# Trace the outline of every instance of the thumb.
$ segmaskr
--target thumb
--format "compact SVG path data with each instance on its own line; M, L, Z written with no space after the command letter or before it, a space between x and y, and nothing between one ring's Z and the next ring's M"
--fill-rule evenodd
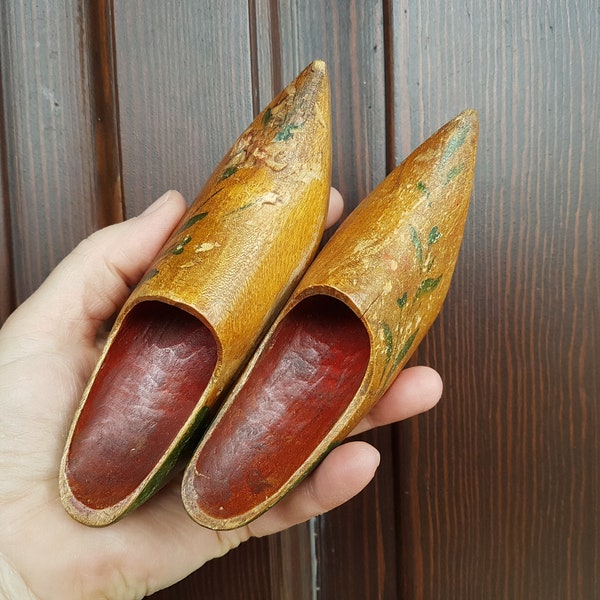
M82 242L59 264L35 293L17 309L5 326L9 330L27 320L27 325L59 339L69 339L71 343L94 343L99 326L119 309L131 291L131 287L138 282L183 215L186 207L184 199L178 192L168 191L138 216L96 232Z

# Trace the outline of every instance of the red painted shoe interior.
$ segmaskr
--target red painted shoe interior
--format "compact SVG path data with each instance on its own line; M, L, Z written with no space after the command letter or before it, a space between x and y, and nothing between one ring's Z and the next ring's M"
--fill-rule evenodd
M279 490L304 462L331 429L356 394L366 371L370 352L368 333L358 317L340 301L327 296L320 295L308 298L297 305L280 324L270 345L256 364L244 386L207 441L198 458L194 483L199 509L214 517L227 518L244 514Z
M213 335L203 323L185 311L161 302L147 301L135 306L127 317L107 354L76 425L68 457L67 476L73 495L89 508L100 509L114 505L135 490L163 455L196 405L208 383L216 365L217 351Z

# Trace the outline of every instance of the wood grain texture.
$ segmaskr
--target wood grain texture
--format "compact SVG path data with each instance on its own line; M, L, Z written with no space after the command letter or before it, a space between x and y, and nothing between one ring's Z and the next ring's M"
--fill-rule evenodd
M380 2L348 2L327 4L311 2L278 2L275 13L279 21L275 37L278 43L272 51L274 63L279 59L284 79L312 58L321 57L329 64L332 90L333 156L333 184L343 193L346 205L346 214L384 178L386 171L386 134L384 40L384 5ZM392 489L376 482L351 504L319 519L316 524L316 587L313 591L316 598L394 598L396 586L395 539ZM384 448L389 442L389 430L365 436L375 442L378 448ZM380 469L380 480L393 480L392 460L384 460Z
M19 303L36 288L55 264L84 237L96 227L95 194L95 151L93 120L88 94L91 85L87 49L88 33L81 3L64 2L57 8L44 3L34 4L12 0L2 4L2 16L0 25L6 161L6 188L10 211L13 269L18 275L15 281L15 299Z
M122 164L122 178L126 216L132 216L140 212L166 189L175 188L182 192L189 202L194 198L225 152L253 118L253 103L248 3L237 0L216 3L205 0L168 3L153 1L116 3L114 17ZM269 558L269 541L252 540L230 555L208 564L190 578L157 594L153 598L220 598L261 599L270 595Z
M250 17L252 25L251 30L255 32L255 40L252 57L253 70L256 74L255 81L255 90L256 100L259 108L265 105L281 90L284 85L281 63L281 48L279 16L279 0L251 0L249 4L250 10Z
M396 112L396 148L406 149L455 109L469 105L479 109L482 120L474 203L455 280L442 316L422 347L418 360L438 367L446 383L445 398L436 412L397 428L396 453L404 459L398 483L402 597L420 599L477 598L591 598L597 595L599 566L598 503L598 438L591 433L598 427L598 249L594 233L598 218L599 116L597 103L600 75L596 52L600 20L596 3L582 2L423 3L395 2L394 9Z
M99 0L85 3L86 28L90 32L89 47L90 75L91 80L90 99L94 117L96 162L97 226L100 228L123 220L124 214L121 172L121 161L117 85L113 0Z
M316 598L331 600L339 598L395 600L399 597L397 579L400 575L395 535L397 523L396 502L389 484L398 468L388 428L360 435L360 439L372 444L381 453L381 462L375 479L362 493L343 506L320 517L317 522L317 579Z
M12 265L12 245L10 219L10 208L8 192L8 181L6 147L6 138L3 118L4 113L2 87L0 78L0 272L1 276L0 295L0 326L15 307L15 283ZM2 55L0 51L0 65L1 63Z
M317 561L315 545L316 534L315 525L319 520L314 518L309 522L298 525L269 538L271 596L271 600L294 600L302 598L309 600L317 595L316 581Z
M154 600L264 600L276 596L271 596L271 580L269 562L269 551L267 538L249 540L240 547L231 551L227 556L206 563L203 567L183 581L148 597Z
M253 118L252 85L250 62L250 43L247 2L238 0L215 3L207 0L166 3L156 0L138 2L118 3L115 7L115 21L124 195L126 200L126 213L129 217L138 213L169 188L178 189L189 201L193 200L220 159Z
M280 2L278 7L281 68L284 81L294 76L304 65L316 58L322 58L329 65L332 91L333 155L333 183L344 195L347 212L368 194L385 176L386 130L384 80L383 6L380 1L361 2L357 0L328 4L313 0L309 1Z

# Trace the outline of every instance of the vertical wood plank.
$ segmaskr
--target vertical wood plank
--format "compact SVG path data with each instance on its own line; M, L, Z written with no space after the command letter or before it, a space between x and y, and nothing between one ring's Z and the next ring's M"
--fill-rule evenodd
M597 596L600 553L598 519L600 442L592 432L600 427L598 361L598 248L593 230L597 227L600 156L598 97L600 90L600 69L595 48L600 47L600 16L595 2L580 0L576 2L418 3L394 2L396 147L404 153L467 105L479 109L482 122L474 202L454 282L442 314L419 351L418 360L438 367L445 380L445 398L435 413L398 427L397 452L404 460L398 486L402 597L418 599L538 598L559 599L591 598Z
M313 59L322 58L328 63L332 86L333 159L333 183L344 194L347 214L386 174L386 132L383 4L378 1L325 4L311 1L269 3L270 26L273 31L264 51L264 56L270 56L273 65L280 63L281 79L284 83ZM309 597L298 591L289 598L396 598L396 588L393 486L381 485L381 481L392 478L390 430L363 435L384 453L378 480L349 505L317 520L316 572L311 575L317 582ZM270 71L271 80L266 77L263 86L276 80L277 74ZM296 552L307 552L306 546L300 546L298 536ZM261 65L262 71L268 70L268 65Z
M257 74L257 101L259 108L263 108L282 89L285 84L282 79L280 31L279 26L279 3L271 0L253 0L252 15L254 19L256 35L256 54L255 59Z
M86 26L81 4L73 0L54 5L9 0L1 4L2 17L0 25L6 159L6 188L10 206L12 251L16 301L20 302L36 288L55 264L81 239L95 228L95 167L93 121L88 94L90 85Z
M271 598L268 550L265 539L259 540L253 539L245 543L222 558L208 562L200 569L182 581L166 589L149 596L153 600L264 600Z
M169 188L179 189L189 201L193 200L220 159L253 118L251 61L247 1L236 0L216 3L207 0L166 3L157 0L139 1L115 4L116 43L118 60L119 101L123 182L127 215L137 214L155 198Z
M89 47L91 86L90 95L94 117L96 166L96 191L98 198L97 225L103 227L120 221L124 218L121 172L121 161L119 128L114 20L113 0L99 0L86 3L86 17L87 29L90 33Z
M159 0L114 3L123 186L126 214L130 216L138 213L166 189L176 188L192 201L222 156L253 119L254 102L249 13L247 1L232 0L216 3L208 0L165 3ZM270 597L269 550L268 539L250 541L221 559L210 562L185 580L156 594L152 598L183 600L189 598L259 600Z
M350 600L373 599L394 600L401 597L398 592L397 581L399 567L396 544L396 505L393 482L397 471L395 453L396 449L392 445L389 427L375 432L361 435L360 439L367 441L380 451L381 461L375 478L363 492L341 507L319 518L317 581L318 585L316 598L324 600L343 598Z
M332 92L333 160L333 182L344 196L349 211L386 175L385 151L386 145L384 42L383 27L383 7L380 0L363 2L356 0L330 5L312 0L307 2L281 2L278 8L280 49L283 81L288 81L313 59L322 58L327 62L330 73Z
M6 160L4 139L5 138L2 120L0 119L0 327L14 308L15 303L14 296L14 274L12 268L12 248L10 226L10 210L8 194ZM2 92L0 86L0 117L4 114L2 106ZM1 54L0 56L0 68L1 66Z
M296 600L303 599L310 600L315 597L314 590L317 566L315 562L317 558L314 549L314 530L310 523L304 523L291 528L269 538L269 547L270 553L269 560L271 584L271 600Z
M12 246L10 220L10 210L8 186L8 171L6 149L6 135L4 123L5 113L1 77L0 79L0 284L0 328L15 306L14 274L12 267ZM0 46L0 73L2 70L2 46Z

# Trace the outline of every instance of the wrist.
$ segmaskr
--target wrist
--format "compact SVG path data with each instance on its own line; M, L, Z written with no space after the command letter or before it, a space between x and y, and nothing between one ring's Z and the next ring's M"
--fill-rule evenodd
M0 600L39 600L31 591L15 568L9 562L4 555L0 554Z

